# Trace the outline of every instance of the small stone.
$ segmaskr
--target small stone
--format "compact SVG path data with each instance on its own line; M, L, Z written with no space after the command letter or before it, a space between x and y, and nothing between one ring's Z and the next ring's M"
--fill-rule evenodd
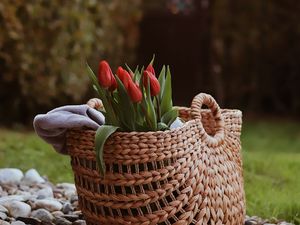
M20 221L15 221L10 224L12 225L26 225L24 222Z
M5 169L0 169L0 183L3 184L12 184L19 183L23 177L24 176L22 171L18 169L12 168L3 168Z
M245 221L245 225L257 225L258 223L258 222L252 219Z
M0 198L0 205L3 205L9 202L16 201L26 201L28 198L26 196L20 195L8 195L10 196L5 196Z
M71 183L60 183L56 185L58 188L62 188L67 190L68 188L68 190L73 189L71 190L76 190L76 188L75 184Z
M77 210L79 211L74 211L73 213L74 215L78 215L79 219L84 219L82 212L83 211Z
M4 206L0 205L0 212L7 213L8 211Z
M55 192L54 194L54 198L59 198L60 200L63 196L63 194Z
M53 189L53 193L56 194L56 193L63 194L64 190L61 188L54 187Z
M80 210L79 207L79 202L77 201L73 203L72 204L73 208L74 206L74 210Z
M45 182L43 183L37 183L35 186L40 189L46 188L49 187L52 189L53 184L49 182L46 181L44 177L43 178Z
M31 169L26 172L24 177L22 181L23 181L24 184L31 185L39 183L44 183L45 181L39 174L35 169Z
M17 220L20 221L24 222L25 224L36 225L40 225L41 223L41 221L40 220L36 218L24 217L18 217Z
M71 199L73 197L71 196L77 195L76 190L75 184L69 183L60 183L59 185L58 183L56 187L59 189L63 189L63 193L64 195L67 199Z
M70 221L71 222L73 222L79 219L79 216L77 215L63 215L62 217Z
M54 219L54 223L57 225L71 225L72 223L66 219L62 217L57 217Z
M49 198L53 198L53 192L51 187L46 187L42 189L40 189L39 192L38 190L36 194L38 197L38 199Z
M56 225L52 222L43 222L42 225Z
M74 195L70 198L70 202L73 203L77 201L78 201L78 195Z
M67 214L72 211L73 211L73 208L71 204L67 202L67 203L64 204L62 210L63 213Z
M56 217L60 217L64 215L65 214L61 211L56 211L52 212L52 215Z
M7 217L6 213L2 212L0 212L0 219L5 220Z
M44 222L51 222L54 218L52 214L48 211L44 209L37 209L39 210L32 211L31 216L40 220Z
M279 223L279 225L294 225L291 223L286 222L283 222Z
M11 186L8 190L8 194L11 195L16 195L17 193L16 192L18 191L18 187L16 186Z
M76 221L71 224L73 225L86 225L86 221L84 220L76 220Z
M31 211L31 207L27 204L23 202L16 201L12 201L5 204L5 206L8 210L10 215L14 217L14 218L21 217L25 217L29 216L29 215Z
M35 201L35 207L38 208L44 208L51 212L53 211L57 211L62 209L62 204L58 201L54 199L39 199Z
M2 220L0 220L0 225L10 225L10 223L6 221Z
M11 223L11 222L16 221L16 218L12 217L9 217L5 220L7 221Z
M65 197L69 200L75 195L77 195L76 190L75 191L70 189L71 190L66 190L64 193Z
M32 195L30 192L18 190L18 192L17 190L15 194L17 195L20 195L28 197L31 197Z

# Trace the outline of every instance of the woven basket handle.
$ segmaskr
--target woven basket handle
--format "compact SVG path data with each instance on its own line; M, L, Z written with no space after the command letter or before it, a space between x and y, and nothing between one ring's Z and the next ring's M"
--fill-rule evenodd
M86 104L92 108L97 109L103 109L103 104L101 100L97 98L93 98L89 100Z
M205 130L203 126L202 122L200 122L203 130L204 131L203 138L210 146L217 146L224 141L224 125L225 125L223 117L221 113L221 110L219 106L215 100L211 95L203 93L199 93L201 94L196 95L193 100L191 106L191 115L193 119L202 119L201 113L201 109L203 105L205 105L211 110L213 117L215 121L215 132L214 136L209 135Z

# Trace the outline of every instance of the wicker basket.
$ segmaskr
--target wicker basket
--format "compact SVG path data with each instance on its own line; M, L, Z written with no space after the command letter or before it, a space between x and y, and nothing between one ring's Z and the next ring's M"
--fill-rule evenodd
M89 130L69 130L67 137L67 143L79 198L80 206L88 225L123 224L139 225L170 224L182 225L193 224L219 224L238 225L243 224L245 213L245 202L243 184L242 164L240 152L241 112L237 110L222 110L212 97L206 94L199 94L194 99L190 108L180 108L180 116L187 122L181 127L166 131L148 132L116 132L107 141L104 148L104 158L106 165L106 176L102 179L99 175L96 165L94 146L94 139L95 131ZM201 109L202 105L206 105L209 109Z

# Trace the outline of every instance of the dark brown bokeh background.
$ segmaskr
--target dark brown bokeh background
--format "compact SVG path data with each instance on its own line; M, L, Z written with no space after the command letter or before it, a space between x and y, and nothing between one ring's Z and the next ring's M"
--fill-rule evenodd
M107 59L115 70L117 65L127 63L132 66L147 64L155 53L155 67L158 72L163 64L171 65L174 101L176 105L188 105L197 93L204 92L212 94L222 107L239 108L248 113L297 117L300 111L300 2L296 0L237 1L227 0L222 1L210 0L185 0L143 1L139 0L86 1L68 1L62 2L58 0L33 2L2 0L0 7L0 124L24 123L30 124L34 115L64 104L76 104L84 102L94 94L91 90L85 69L86 60L95 70L99 59Z

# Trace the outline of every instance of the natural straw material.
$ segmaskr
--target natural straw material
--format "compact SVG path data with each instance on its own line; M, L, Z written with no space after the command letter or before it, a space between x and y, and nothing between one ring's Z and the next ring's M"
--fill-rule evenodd
M75 177L76 186L79 197L79 203L88 225L122 224L139 225L171 224L182 225L194 224L201 225L225 224L230 225L243 225L245 213L245 202L243 184L242 164L240 152L241 112L237 110L221 110L213 98L206 94L199 94L194 99L190 108L180 108L180 115L186 122L182 127L166 131L148 132L115 132L107 141L104 148L104 159L107 171L104 178L100 177L96 167L94 144L95 131L89 130L69 130L67 140L68 148ZM209 109L201 109L203 105L207 105Z

